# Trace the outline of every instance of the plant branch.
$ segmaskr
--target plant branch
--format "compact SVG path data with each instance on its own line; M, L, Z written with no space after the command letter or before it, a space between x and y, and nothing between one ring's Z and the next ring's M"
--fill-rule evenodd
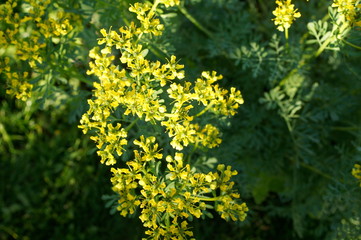
M190 14L184 6L178 5L178 8L183 15L191 22L200 30L208 36L208 37L213 38L213 34L207 29L197 20Z

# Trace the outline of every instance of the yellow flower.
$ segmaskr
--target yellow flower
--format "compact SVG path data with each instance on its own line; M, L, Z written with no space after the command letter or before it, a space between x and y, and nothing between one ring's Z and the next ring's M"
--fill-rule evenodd
M180 0L161 0L159 1L167 7L171 6L178 5L180 4Z
M140 135L140 141L138 140L134 140L134 144L137 145L142 148L143 156L139 159L142 161L149 161L157 159L162 159L163 155L160 153L158 152L161 150L158 150L158 144L154 142L156 140L154 136L153 136L146 138L142 135L141 137Z
M355 164L353 169L352 170L352 175L360 181L360 188L361 186L361 165L359 164Z
M357 14L357 13L361 7L361 5L356 3L359 1L355 0L334 0L331 6L338 9L336 10L345 17L345 19L351 23L355 22Z
M15 72L14 73L8 72L4 75L7 77L8 81L8 88L5 92L10 95L14 95L17 99L24 101L31 97L31 91L33 87L33 85L27 82L28 80L28 72L24 72L22 76Z
M294 4L291 4L291 0L276 0L277 8L271 13L276 16L273 20L275 25L278 26L277 29L282 32L289 29L295 19L301 17L301 15L298 11L298 9L294 9Z

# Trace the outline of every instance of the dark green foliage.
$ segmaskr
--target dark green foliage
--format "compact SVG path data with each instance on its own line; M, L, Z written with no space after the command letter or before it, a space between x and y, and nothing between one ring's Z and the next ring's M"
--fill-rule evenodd
M224 76L223 85L236 87L242 91L245 101L235 118L218 121L223 128L223 143L219 148L206 152L207 157L199 156L198 162L208 161L210 168L215 160L232 165L240 173L234 180L250 210L249 215L244 223L227 223L220 219L195 220L192 224L197 239L245 239L250 240L273 239L331 239L359 240L361 235L361 188L351 173L353 165L361 162L361 51L342 45L339 52L325 51L318 58L309 57L317 48L317 44L312 45L314 37L307 35L307 22L321 20L327 13L328 1L298 1L296 4L303 16L292 25L288 45L271 21L274 1L200 0L185 1L184 7L205 29L200 29L177 7L165 10L161 15L166 27L164 36L158 39L144 39L150 44L154 58L176 54L185 65L189 78L195 78L203 70L215 70ZM82 47L76 46L73 52L70 45L64 50L67 57L78 60L79 64L60 68L54 65L52 69L66 84L55 85L57 90L44 98L51 102L46 111L38 110L37 105L20 104L1 95L0 122L0 239L141 239L141 225L138 219L124 219L117 214L113 215L104 207L112 195L108 169L100 165L93 144L77 127L80 116L86 109L86 99L90 95L92 78L85 75L88 62L87 51L96 45L97 32L101 28L118 28L135 17L126 10L130 1L60 1L59 5L68 11L75 11L82 14L84 26L78 37L84 40ZM360 28L350 33L348 41L361 46ZM58 90L67 97L61 103L54 100ZM70 79L75 79L73 87L69 88Z
M100 165L95 154L95 147L92 142L83 136L74 123L69 124L65 117L67 112L48 113L39 111L35 112L33 108L27 108L23 105L17 106L2 101L0 113L1 142L0 169L0 204L1 208L0 217L0 239L93 239L115 239L116 235L126 234L133 237L131 239L139 239L136 229L140 227L136 219L125 220L115 215L110 215L109 210L104 207L105 202L101 198L102 194L111 194L108 169ZM134 229L130 230L126 227L125 222L132 223Z

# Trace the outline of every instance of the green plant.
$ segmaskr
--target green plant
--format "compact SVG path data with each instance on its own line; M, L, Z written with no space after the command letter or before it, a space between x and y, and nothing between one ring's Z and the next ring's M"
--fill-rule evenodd
M106 44L103 49L95 48L90 51L90 57L95 61L90 63L88 74L95 74L101 82L95 83L94 100L88 100L90 107L87 113L82 116L80 128L86 133L95 129L95 136L90 137L97 143L102 164L114 165L125 150L123 146L128 145L127 137L131 132L134 144L141 150L134 150L125 166L111 169L114 175L111 180L114 185L113 189L119 197L117 208L123 216L134 213L139 206L141 210L140 217L145 227L150 228L145 232L152 239L163 237L167 239L178 238L185 239L194 234L188 228L186 219L198 218L204 215L212 215L207 209L213 208L208 202L215 202L215 209L226 220L244 220L247 206L236 201L241 196L233 191L234 182L230 182L230 178L238 173L223 165L218 165L216 173L210 172L206 174L199 172L193 167L192 158L198 149L215 147L221 142L219 131L214 125L205 123L208 113L220 116L231 116L243 101L239 91L232 87L230 92L219 87L215 82L223 78L214 72L202 72L202 78L198 78L195 83L182 80L185 76L182 65L178 64L173 54L165 65L157 61L153 62L146 59L149 50L142 43L142 38L150 38L161 34L164 27L156 16L157 5L173 6L180 3L173 1L156 1L152 4L144 3L136 3L128 9L136 14L141 26L132 22L126 27L121 27L118 32L101 29L102 38L98 39L98 44ZM119 49L120 63L126 65L123 68L115 63L113 48ZM157 141L158 138L167 155L164 160Z
M121 233L124 239L138 239L146 237L130 230L145 228L149 238L244 239L360 239L361 194L359 185L361 97L360 44L360 2L356 0L310 0L244 1L234 0L136 1L130 0L72 1L12 0L0 5L0 61L1 91L0 122L1 186L0 239L18 238L23 239L117 239ZM128 216L129 221L108 214L100 197L102 193L110 212ZM76 126L80 119L82 128L96 144L84 137ZM97 164L96 151L104 164L112 167ZM99 219L88 218L89 214L98 215ZM222 220L233 218L240 222ZM234 200L234 205L224 204Z

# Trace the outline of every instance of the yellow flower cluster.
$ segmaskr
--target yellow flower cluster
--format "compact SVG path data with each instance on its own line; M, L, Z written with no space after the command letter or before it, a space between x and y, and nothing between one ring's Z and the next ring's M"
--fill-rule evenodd
M203 126L194 122L195 118L207 112L228 116L234 115L239 105L243 103L241 93L234 88L229 91L219 87L215 82L223 78L215 72L203 72L201 77L193 84L187 81L173 82L184 78L183 65L178 64L175 56L171 56L167 63L162 64L158 61L152 62L145 58L149 50L138 42L144 33L159 35L163 27L151 10L155 5L137 3L130 7L130 11L136 12L141 26L137 27L133 21L128 27L121 27L118 34L114 29L107 32L104 28L100 31L103 37L98 40L98 44L106 44L103 49L96 47L90 51L89 55L94 61L90 63L88 74L95 74L101 82L93 84L95 88L94 95L95 99L88 101L90 107L87 113L83 115L80 127L86 132L91 129L96 129L99 136L92 138L97 142L99 149L98 153L101 157L101 162L110 165L115 164L114 152L121 156L123 150L122 146L127 144L125 131L117 137L110 137L112 125L110 121L114 118L110 115L118 109L123 109L126 116L136 117L145 121L164 126L171 140L171 144L176 150L181 150L190 144L196 145L200 144L206 147L216 147L221 141L218 129L210 124ZM119 49L121 53L120 62L125 65L125 69L113 64L116 56L112 53L114 49ZM201 106L205 107L199 113L189 114L194 107L199 108Z
M294 9L294 4L291 4L291 0L276 0L277 8L271 13L276 16L273 20L279 31L286 31L290 28L292 24L295 19L301 17L301 15L298 11L298 9Z
M89 55L92 60L88 74L93 74L99 78L99 82L94 83L93 99L88 100L89 109L82 117L79 127L92 134L91 138L96 142L101 162L107 165L115 165L118 157L124 153L129 131L133 126L137 126L142 133L148 131L148 137L141 135L132 143L140 149L133 151L132 160L126 161L126 167L112 168L113 177L111 179L114 191L119 194L118 209L123 216L135 213L137 207L141 209L140 218L144 226L148 228L146 232L150 239L187 239L193 236L186 220L194 217L199 218L210 209L214 208L226 220L245 220L247 209L245 203L239 203L239 195L233 191L234 183L229 180L238 173L223 165L218 165L216 173L198 173L188 164L184 164L184 153L179 152L189 145L211 148L221 144L219 129L210 124L200 124L199 118L209 114L232 116L243 101L240 91L233 88L227 90L220 87L217 83L223 77L212 71L202 72L200 77L193 82L185 81L184 67L173 55L165 63L147 60L148 49L142 43L143 36L160 36L164 27L156 16L157 5L173 6L180 3L175 0L157 0L153 3L136 3L128 9L136 14L140 24L133 22L117 31L101 29L98 44L105 46L92 48ZM156 137L163 134L169 135L169 144L176 152L172 155L169 149L164 157ZM205 203L214 202L214 207ZM132 130L132 139L136 132ZM156 129L150 133L149 129Z
M47 17L46 10L51 2L50 0L26 0L19 6L18 5L22 1L14 0L10 0L5 3L0 5L0 21L6 29L0 29L0 49L15 49L15 53L11 57L16 60L24 61L28 67L32 69L31 73L39 70L36 64L42 64L46 49L45 38L64 36L70 32L73 28L69 22L70 14L59 12L56 18ZM18 73L19 69L3 69L1 71L7 73L5 74L8 84L8 88L7 93L13 95L18 99L25 100L31 96L31 92L32 86L29 82L32 77L27 71ZM16 11L13 10L18 6L21 10L21 15ZM11 62L8 57L8 64Z
M352 175L360 181L360 188L361 186L361 165L359 164L355 164L353 169L352 170Z
M33 85L29 84L26 80L27 79L29 74L28 72L24 72L20 74L16 72L11 72L10 63L10 59L9 57L5 57L2 59L0 59L0 74L3 73L6 78L12 83L12 88L6 90L7 94L16 96L16 98L24 101L30 97Z
M30 97L31 95L31 91L33 87L34 86L26 81L28 77L28 72L23 72L23 74L19 76L20 75L16 72L6 72L5 75L7 78L11 83L11 88L6 90L7 94L16 96L16 98L24 101Z
M112 168L113 176L111 180L113 184L113 190L119 194L118 209L123 216L134 213L137 207L141 208L140 218L144 226L148 228L146 234L152 239L187 239L193 235L192 231L187 228L187 219L194 217L199 218L208 210L214 207L205 203L211 201L215 202L215 209L221 216L224 220L242 221L246 218L247 207L245 203L240 204L236 201L241 196L233 191L234 182L230 182L231 177L238 173L231 170L230 166L218 165L216 173L210 172L206 174L193 172L189 164L184 165L182 153L176 153L174 157L170 156L166 156L167 166L167 174L164 176L158 176L153 172L148 169L163 157L158 148L157 144L153 145L155 141L154 137L145 138L141 135L140 140L135 140L134 144L140 147L141 151L134 150L135 159L127 162L128 168Z
M56 17L54 18L49 18L37 24L41 33L45 38L58 37L67 35L73 28L73 27L70 23L69 19L70 15L69 14L62 11L58 11Z
M159 1L162 5L163 4L167 7L178 5L180 4L180 0L161 0Z
M358 0L333 0L332 7L337 8L337 10L345 19L347 21L352 24L356 22L357 16L359 14L361 7ZM356 23L359 24L360 24L360 22Z

